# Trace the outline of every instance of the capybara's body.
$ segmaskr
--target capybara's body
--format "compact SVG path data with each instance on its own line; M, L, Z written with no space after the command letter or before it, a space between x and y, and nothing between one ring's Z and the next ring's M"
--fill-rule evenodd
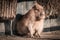
M24 15L23 16L20 20L20 21L17 22L17 27L16 25L18 33L21 35L30 33L30 36L33 37L34 35L33 36L34 32L34 31L38 30L37 31L42 31L43 27L44 20L45 16L44 11L42 6L37 3L35 3L35 5L31 8L33 9L31 9ZM42 32L40 32L40 33L41 33Z

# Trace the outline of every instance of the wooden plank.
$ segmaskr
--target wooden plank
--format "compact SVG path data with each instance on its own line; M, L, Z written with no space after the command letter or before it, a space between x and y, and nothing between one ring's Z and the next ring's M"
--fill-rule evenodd
M4 0L1 0L2 4L1 7L2 5L2 10L1 17L3 17L3 12L4 14L3 10L4 12L3 8L4 10ZM2 1L3 1L3 2L2 3Z
M0 17L1 15L1 11L2 13L1 8L1 4L2 4L1 0L0 1Z
M11 2L10 5L11 9L10 7L11 12L11 16L10 14L11 18L15 17L16 13L17 1L18 0L15 0Z
M45 38L54 39L60 39L60 35L41 35L41 38Z
M47 38L56 39L60 39L60 31L54 31L50 32L42 32L41 34L41 38Z
M7 14L7 9L6 11L7 7L7 2L5 0L5 7L4 11L5 9L4 14L5 18Z

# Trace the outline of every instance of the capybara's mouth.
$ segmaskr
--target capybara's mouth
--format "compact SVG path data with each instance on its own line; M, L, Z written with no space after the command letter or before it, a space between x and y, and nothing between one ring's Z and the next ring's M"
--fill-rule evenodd
M40 17L36 17L36 21L39 21L40 19Z

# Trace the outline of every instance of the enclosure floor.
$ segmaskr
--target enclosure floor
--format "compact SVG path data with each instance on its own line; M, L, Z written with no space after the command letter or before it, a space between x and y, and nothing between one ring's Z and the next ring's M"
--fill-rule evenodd
M56 39L60 39L60 29L59 31L55 31L47 32L42 32L41 37L42 38L49 38Z
M39 39L38 37L36 38L24 37L12 35L13 36L7 35L9 36L5 35L0 36L0 40L56 40L60 39L60 31L53 31L51 32L42 32L41 37Z
M0 40L57 40L59 39L55 39L47 38L27 38L15 36L0 36Z

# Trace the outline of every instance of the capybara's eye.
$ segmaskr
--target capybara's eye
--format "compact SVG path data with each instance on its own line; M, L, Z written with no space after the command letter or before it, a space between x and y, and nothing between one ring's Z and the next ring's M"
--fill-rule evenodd
M36 10L39 12L39 9Z
M41 16L44 14L40 13L40 17Z

